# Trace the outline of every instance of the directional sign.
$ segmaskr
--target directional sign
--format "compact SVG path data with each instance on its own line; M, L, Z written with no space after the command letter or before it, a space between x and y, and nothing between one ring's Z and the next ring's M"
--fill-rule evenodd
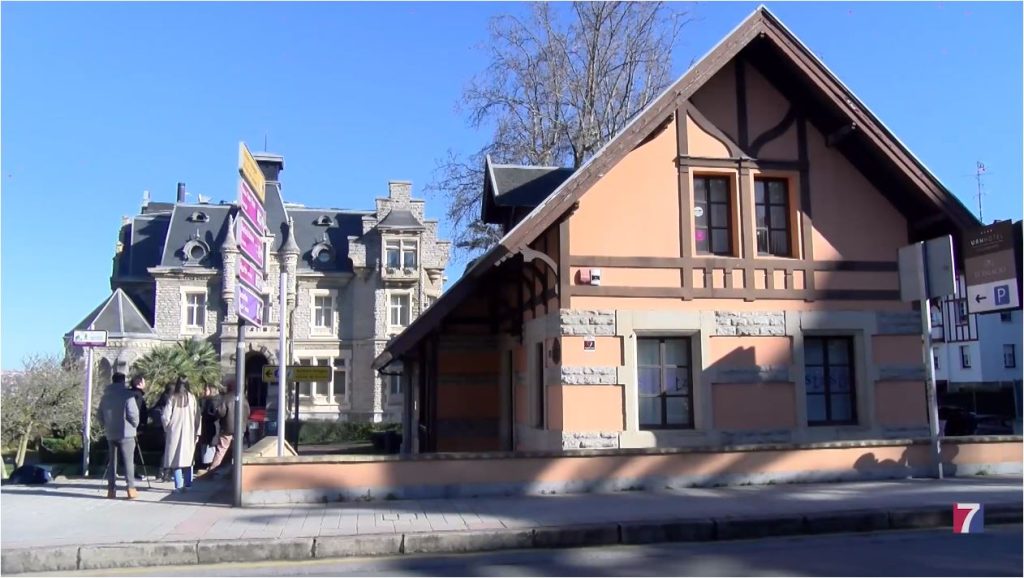
M239 317L240 317L258 327L262 326L264 318L264 303L262 298L251 289L247 287L243 284L239 284L237 288L237 308Z
M266 213L261 202L244 179L239 179L239 201L242 214L255 226L256 230L261 231L266 230Z
M264 266L264 258L263 241L261 237L245 219L237 219L236 227L237 227L236 235L238 243L242 253L250 257L255 265L262 270Z
M1019 308L1021 304L1018 282L1019 276L1017 258L1015 254L1013 224L1009 221L1002 221L969 232L965 237L964 250L968 308L971 313L985 313Z
M259 269L244 256L240 256L238 260L238 279L240 280L259 293L263 293L263 271Z
M249 151L244 142L239 142L239 172L246 180L259 200L261 204L265 203L265 190L266 182L261 169L258 164Z
M107 339L107 331L103 330L77 330L73 332L72 344L78 346L102 346L106 345Z
M291 365L287 367L287 373L286 380L293 382L325 382L330 380L331 376L331 368L327 366L301 366ZM266 383L277 383L279 378L279 366L273 365L266 365L263 369L263 381Z

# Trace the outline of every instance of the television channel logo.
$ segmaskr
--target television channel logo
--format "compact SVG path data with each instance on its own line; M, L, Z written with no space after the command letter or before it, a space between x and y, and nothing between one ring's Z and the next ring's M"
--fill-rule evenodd
M953 507L953 532L957 534L967 534L982 533L984 524L984 508L982 504L976 503L955 503Z

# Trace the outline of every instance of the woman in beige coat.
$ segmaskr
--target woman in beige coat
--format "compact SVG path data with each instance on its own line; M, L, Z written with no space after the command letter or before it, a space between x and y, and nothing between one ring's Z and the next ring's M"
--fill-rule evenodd
M192 465L201 422L199 412L200 411L196 398L189 390L187 378L179 377L174 385L168 402L161 415L161 419L165 434L165 445L163 467L173 471L175 491L183 492L192 485Z

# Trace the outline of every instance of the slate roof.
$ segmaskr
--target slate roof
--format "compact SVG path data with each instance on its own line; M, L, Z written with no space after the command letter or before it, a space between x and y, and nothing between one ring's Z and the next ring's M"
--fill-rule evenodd
M574 170L570 168L494 164L488 156L485 165L484 200L481 206L481 219L485 222L494 224L511 225L507 221L518 213L524 215L542 202L556 189L572 175Z
M132 276L148 276L147 269L161 264L164 244L167 235L171 216L171 212L161 214L145 214L134 217L130 226L121 259L123 265L122 274Z
M406 209L393 209L388 214L378 225L379 228L395 230L397 229L412 230L419 230L425 227L416 217L412 212Z
M219 269L222 265L222 257L219 249L226 236L229 217L233 209L232 205L187 204L176 204L171 214L169 228L163 244L160 265L166 267L180 267L185 265L185 257L182 249L189 240L197 239L205 243L210 250L207 256L199 265ZM204 214L208 220L204 223L194 218Z
M72 330L106 330L109 337L156 337L156 334L136 305L124 291L118 288Z
M362 221L364 216L373 214L372 212L346 211L335 209L291 208L287 211L294 223L295 242L298 246L300 251L298 266L300 270L323 270L322 266L312 267L312 250L316 244L323 241L324 235L335 252L335 260L330 270L346 272L352 272L352 263L348 256L348 238L362 236ZM330 221L329 225L318 225L317 222L325 215Z

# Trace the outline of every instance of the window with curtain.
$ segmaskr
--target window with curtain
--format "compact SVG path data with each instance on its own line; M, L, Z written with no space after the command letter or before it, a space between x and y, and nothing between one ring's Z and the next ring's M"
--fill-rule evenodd
M690 339L685 337L646 337L637 339L638 360L639 425L644 429L687 429L693 427L692 386L691 372Z

